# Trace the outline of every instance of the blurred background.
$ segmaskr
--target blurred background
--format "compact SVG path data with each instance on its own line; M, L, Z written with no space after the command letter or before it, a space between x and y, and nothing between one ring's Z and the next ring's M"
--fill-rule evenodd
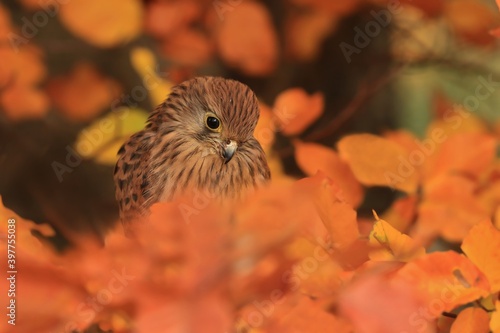
M303 176L294 159L293 139L333 146L339 138L349 133L368 132L379 134L391 129L404 128L422 138L433 119L466 109L469 121L500 132L500 96L499 13L495 1L479 0L280 0L272 1L226 0L3 0L0 6L0 193L5 205L27 219L51 224L60 231L102 235L118 220L112 176L116 152L126 138L143 127L149 112L166 97L171 86L197 75L212 75L236 79L249 85L260 99L264 115L269 118L270 138L264 138L276 172L297 177ZM370 188L359 214L368 214L372 208L380 212L390 205L396 195L390 189ZM300 129L280 128L291 112L299 114L294 120ZM466 98L477 95L478 86L483 86L480 99Z

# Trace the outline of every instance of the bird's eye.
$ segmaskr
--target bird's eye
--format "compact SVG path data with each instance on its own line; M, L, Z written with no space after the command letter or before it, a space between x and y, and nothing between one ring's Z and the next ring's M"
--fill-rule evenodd
M214 131L218 131L220 128L220 121L217 117L210 115L209 114L206 118L206 125L210 130Z

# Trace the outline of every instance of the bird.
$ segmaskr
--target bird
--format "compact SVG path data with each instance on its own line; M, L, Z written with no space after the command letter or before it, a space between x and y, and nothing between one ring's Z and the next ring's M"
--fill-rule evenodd
M204 76L190 79L173 87L165 101L156 107L149 116L144 129L132 135L121 147L118 152L118 158L114 171L115 194L119 209L120 220L125 223L148 216L151 205L158 202L172 201L191 191L199 191L218 201L243 199L249 193L266 184L270 179L271 175L264 150L253 135L259 118L259 105L257 97L248 86L238 81L219 77Z

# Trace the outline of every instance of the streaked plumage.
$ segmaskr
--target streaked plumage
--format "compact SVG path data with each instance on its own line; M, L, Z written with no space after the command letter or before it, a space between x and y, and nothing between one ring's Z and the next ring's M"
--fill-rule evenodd
M271 177L264 152L253 134L259 115L258 102L253 92L245 85L237 81L213 77L198 77L175 86L166 100L153 111L149 118L145 129L133 135L118 152L119 158L115 168L114 177L121 219L127 221L147 214L149 207L155 202L172 200L189 190L205 191L220 199L234 199L263 184Z

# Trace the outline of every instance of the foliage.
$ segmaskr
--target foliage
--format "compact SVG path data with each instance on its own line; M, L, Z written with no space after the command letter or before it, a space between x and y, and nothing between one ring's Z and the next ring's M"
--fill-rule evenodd
M448 133L443 132L444 142L433 142L436 152L413 167L414 186L394 187L405 191L381 220L375 213L373 221L356 218L356 209L362 195L362 186L392 185L391 178L385 178L388 169L396 177L403 157L411 166L412 154L430 147L430 139L419 140L404 132L391 132L382 137L355 134L345 137L338 145L338 151L316 145L297 142L297 159L306 172L316 175L296 181L276 173L274 183L241 202L222 206L204 193L195 193L175 202L155 204L150 219L137 225L129 239L120 228L109 234L104 247L86 238L73 239L78 247L59 255L40 241L52 231L49 226L36 226L4 209L2 219L17 218L18 255L19 320L16 328L21 331L56 332L98 324L101 329L116 332L217 332L234 330L238 332L310 332L323 331L346 332L482 332L498 332L500 277L500 222L499 161L495 149L499 133ZM438 236L461 244L462 254L448 250L433 252L428 248ZM39 230L38 239L29 233L32 229ZM318 173L309 161L318 161ZM446 316L459 313L454 322ZM462 153L480 151L482 155Z
M222 204L205 193L191 193L174 202L154 204L150 217L137 224L127 237L119 224L99 240L69 227L71 221L45 224L1 206L0 219L16 219L17 319L15 327L1 320L1 332L242 332L435 333L500 332L500 177L498 105L498 84L491 75L495 62L486 62L470 95L451 90L434 76L422 79L399 75L399 87L406 87L399 115L406 120L404 112L416 105L430 117L420 133L383 128L378 134L350 133L337 140L332 139L366 102L403 71L427 63L430 53L462 64L463 57L490 59L500 34L497 10L478 0L418 1L400 0L402 15L392 17L390 53L391 68L381 79L356 86L356 94L347 106L334 114L327 107L334 97L321 90L269 85L260 90L261 116L254 134L266 151L273 176L272 183L241 201ZM37 0L22 0L17 4L30 14L37 36L27 37L24 19L13 22L7 6L0 6L0 37L9 47L0 47L0 76L0 110L3 122L17 125L37 121L52 125L55 120L77 128L64 152L67 164L54 171L61 183L84 161L110 170L116 161L115 153L126 138L144 125L147 107L160 104L175 83L199 73L234 73L256 83L285 71L290 63L310 64L321 55L323 44L345 19L364 9L389 10L388 0L289 0L275 6L266 2L230 0L144 1L55 0L54 14ZM35 46L31 39L44 34L34 17L41 13L57 21L73 39L112 56L111 62L98 65L88 53L61 70L48 70L53 45ZM373 213L373 218L360 214L361 207L371 204L368 193L375 188L383 188L396 197L387 210ZM115 59L118 67L127 62L138 84L125 84L119 75L106 72L120 50L126 57ZM61 232L73 246L56 250L54 240ZM9 228L0 222L1 247L7 249ZM472 109L466 101L481 92L481 109ZM57 216L57 211L44 200L46 216ZM290 176L290 160L305 177ZM274 13L285 7L282 22L276 22ZM455 51L456 45L466 45L464 54ZM79 159L79 163L68 164L68 156ZM30 191L45 200L46 192ZM368 50L361 48L343 61ZM85 191L71 183L70 191ZM96 181L100 192L110 190ZM155 40L144 43L144 34ZM161 69L168 62L168 75Z

